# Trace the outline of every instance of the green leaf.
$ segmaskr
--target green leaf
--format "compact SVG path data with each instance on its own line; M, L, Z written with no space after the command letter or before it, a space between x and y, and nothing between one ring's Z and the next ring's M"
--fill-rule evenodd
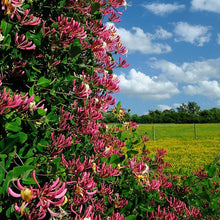
M124 219L126 220L136 220L136 215L129 215L129 216Z
M60 164L61 158L57 158L53 160L52 163L52 168L51 172L54 173L56 173L58 170L60 166Z
M118 163L119 165L120 161L119 155L115 154L111 155L110 159L110 163L113 164L113 163L117 165Z
M6 193L10 183L13 180L17 180L20 176L23 180L23 177L25 180L30 173L35 167L33 166L27 165L23 165L25 166L17 166L12 169L14 170L9 171L6 177L3 185L1 189L0 187L0 194L4 194L3 195Z
M16 118L15 121L7 123L6 122L5 128L6 130L15 132L19 132L21 129L20 124L21 126L21 119L20 118Z
M40 46L41 45L41 41L42 33L41 31L36 34L33 34L29 32L26 33L26 38L32 41L33 41L36 46Z
M23 179L23 183L26 185L27 184L28 185L32 185L36 184L36 183L33 178L25 178L27 179Z
M3 148L4 150L5 144L5 140L3 138L0 142L0 152Z
M11 35L9 34L7 34L4 38L2 45L2 50L6 50L10 49L11 39Z
M132 150L128 151L127 150L127 154L129 158L131 158L133 154L134 155L138 154L138 151Z
M121 103L120 100L117 104L116 108L116 112L118 115L121 107Z
M73 43L70 45L69 50L69 51L71 55L71 57L75 57L80 54L82 50L82 46L79 40L80 39L75 39Z
M49 122L57 122L58 118L57 115L54 114L54 112L50 112L46 117L46 121Z
M43 109L38 109L37 111L40 116L42 116L46 115L46 111Z
M31 97L34 93L34 86L32 86L29 90L29 94Z
M39 151L43 153L45 150L44 148L46 148L48 144L48 142L46 140L42 139L41 139L39 143L36 145L38 146L36 146Z
M63 0L59 2L61 8L62 7L65 5L66 1L67 0Z
M215 166L211 166L208 171L208 175L210 178L214 177L217 171L217 170Z
M5 21L7 20L3 19L1 22L0 30L1 28L2 30L2 34L5 36L10 33L11 30L13 26L14 25Z
M49 86L51 82L52 81L45 78L46 77L42 77L38 80L37 84L38 86L45 87Z
M32 69L39 73L41 73L41 71L33 66L32 65Z
M0 185L1 185L5 177L5 170L2 168L5 168L5 158L7 158L7 155L5 154L0 154L0 165L3 167L0 167Z
M217 163L220 159L220 155L215 158L214 163Z
M98 2L94 2L96 3L92 3L91 6L91 14L93 14L98 11L99 11L101 6L100 5Z
M27 140L28 136L27 134L23 132L18 132L20 133L13 134L9 133L8 136L8 138L18 138L20 143L22 144Z

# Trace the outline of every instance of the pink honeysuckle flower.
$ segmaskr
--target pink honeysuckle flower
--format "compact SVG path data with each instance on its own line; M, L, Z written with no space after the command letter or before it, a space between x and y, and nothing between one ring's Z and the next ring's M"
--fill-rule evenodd
M26 111L29 107L29 104L33 101L34 97L34 95L33 95L29 98L27 97L28 93L23 96L24 95L13 93L12 97L10 94L10 90L6 91L6 87L5 89L4 87L2 95L0 92L0 115L3 114L7 113L11 109L16 109L20 112Z
M13 68L6 68L8 69L4 72L15 78L20 77L25 74L25 70L22 68L28 63L26 62L22 62L22 61L18 59L14 59L14 61L12 67Z
M84 29L84 27L80 27L81 25L80 23L76 21L72 18L69 21L69 18L62 15L61 14L58 18L58 22L57 23L59 30L60 28L61 34L67 35L65 34L69 35L67 36L74 40L75 38L79 38L83 39L87 37L86 32Z
M32 41L28 42L26 39L25 35L23 33L19 38L18 33L16 33L15 36L15 43L17 47L18 48L22 50L35 50L36 46Z
M30 11L30 9L26 9L24 12L24 13L21 18L17 11L16 13L15 13L18 20L21 24L26 25L30 25L35 26L40 24L41 22L40 18L36 17L35 18L33 14L31 14L30 13L29 18L27 18L28 15Z
M34 194L34 189L32 187L28 188L22 186L19 179L17 179L17 186L20 191L20 194L16 193L9 187L8 186L8 191L10 195L16 198L17 198L21 197L24 201L29 202L34 198L36 198L36 196Z
M92 92L92 90L91 90L89 85L87 83L83 83L83 81L79 87L78 87L75 85L76 81L77 80L73 80L73 91L75 95L82 98L84 97L88 97Z
M76 215L75 220L97 220L97 217L100 220L101 220L101 219L100 215L99 217L95 216L95 213L93 209L94 209L92 205L89 205L84 212L85 213L81 216L80 216L83 211L83 206L81 205L79 212L78 214L73 208L73 206L71 206L71 211Z
M96 173L97 173L103 178L107 178L111 176L119 176L120 174L119 169L117 168L113 168L112 169L111 164L108 166L107 165L104 161L101 166L98 161L98 164L96 166Z
M202 215L203 214L201 214L199 209L194 207L189 207L185 209L185 212L190 216L194 218L201 219Z
M108 217L108 220L124 220L124 216L121 214L116 212L116 214L113 210L112 215L111 217Z
M180 200L174 197L175 198L170 197L170 199L166 198L165 199L169 202L169 206L173 208L174 208L174 209L177 213L181 213L185 210L186 206L186 204Z
M128 160L128 162L130 166L131 169L135 175L139 175L148 174L149 172L149 166L145 163L142 161L137 161L136 158L131 158L133 159Z
M98 200L94 199L93 201L96 213L97 212L105 213L104 212L105 205L104 202L104 198Z
M120 17L122 13L118 11L114 8L113 8L107 7L109 8L105 8L103 12L103 15L108 17L108 19L112 22L113 22L117 23L121 21L120 18Z
M61 112L59 125L59 129L62 131L66 131L71 129L71 125L70 125L69 121L74 118L74 115L71 115L70 112L64 111L63 107L61 110Z
M31 201L32 199L36 198L35 191L36 190L31 187L29 188L24 187L20 184L20 180L18 178L17 183L17 187L20 191L20 193L17 193L13 191L9 186L8 189L8 193L12 196L16 198L17 198L21 197L23 201L21 206L20 208L16 202L15 204L15 211L16 211L22 214L22 215L24 214L24 210L28 205Z
M43 35L44 37L52 35L56 32L55 28L50 29L50 28L45 26L46 22L44 22L42 23L42 27Z
M127 64L125 59L123 60L122 61L121 57L119 57L119 62L118 66L124 68L128 67L130 65L128 64Z
M170 182L169 181L171 177L171 174L169 173L165 175L161 173L160 173L157 179L159 181L161 189L162 188L168 188L172 187L172 183Z
M123 122L123 124L128 131L128 129L133 130L134 128L134 130L138 129L139 125L137 123L130 121L128 122Z
M160 210L160 205L158 205L157 210L158 211L153 212L153 210L150 214L147 210L146 214L148 218L146 218L150 220L161 219L174 220L178 220L178 217L173 213L169 211L166 211L166 210L164 207L163 210Z
M72 145L72 138L71 136L67 138L64 138L66 137L62 134L58 134L60 135L57 137L53 136L56 134L53 132L51 134L51 138L53 142L52 143L49 147L48 145L48 149L50 153L50 154L52 157L53 158L57 157L58 153L60 153L64 150L63 149L68 147Z
M109 195L113 193L114 191L115 190L111 189L111 185L110 185L107 187L105 183L106 182L102 182L101 185L100 193L103 195Z
M128 200L125 198L120 197L118 193L116 195L116 199L113 199L109 194L108 200L112 206L114 203L114 207L117 209L120 209L124 207L128 204Z
M21 197L23 201L23 202L20 208L15 202L15 210L23 215L24 214L28 216L29 211L31 214L32 210L27 211L27 212L23 210L27 207L39 210L39 214L38 219L43 219L46 215L46 211L48 211L49 212L51 216L58 216L59 214L60 213L56 213L51 210L50 205L53 205L54 207L58 207L62 206L66 198L65 195L67 190L65 187L65 183L60 182L58 177L53 183L45 183L43 187L41 187L36 178L35 171L34 169L32 175L32 176L38 187L38 189L34 189L32 186L28 188L25 187L20 184L20 180L18 178L17 183L17 187L20 191L20 194L15 192L9 187L8 190L9 194L14 197L17 198ZM34 206L32 205L35 204Z
M10 15L8 16L12 19L14 16L16 12L17 11L21 11L22 13L22 10L20 8L23 4L24 1L22 0L1 0L2 8L0 9L5 10L4 16L5 15Z
M192 173L194 174L200 178L201 179L203 179L207 177L208 175L204 170L203 171L201 167L199 168L195 171Z
M82 196L87 195L91 196L95 194L99 190L95 189L95 188L97 184L94 180L93 177L90 177L90 173L84 172L80 177L79 176L77 180L77 184L75 187L74 185L75 193L78 194ZM91 191L92 190L94 191Z
M67 162L64 155L62 153L61 160L61 165L62 163L69 172L70 173L74 173L72 174L76 175L83 172L84 171L88 169L92 168L93 164L92 166L93 159L89 158L89 159L86 157L84 157L84 161L82 162L79 160L81 159L80 156L77 158L74 156L72 160L70 160Z
M160 186L160 185L159 181L158 181L154 179L153 178L150 182L149 189L150 191L155 190L159 190Z

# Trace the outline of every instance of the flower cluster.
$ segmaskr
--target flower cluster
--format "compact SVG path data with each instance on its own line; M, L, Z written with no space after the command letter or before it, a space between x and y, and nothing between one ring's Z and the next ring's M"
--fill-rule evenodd
M65 195L67 190L65 187L66 184L61 182L58 177L53 183L45 183L43 187L40 186L36 178L35 171L34 169L33 174L33 178L38 187L37 189L33 188L34 187L27 188L21 185L19 178L17 181L17 187L20 191L20 194L15 192L14 192L9 186L8 191L10 195L17 198L21 197L22 201L23 201L21 206L19 206L16 202L15 205L15 210L23 215L27 216L31 219L31 216L38 216L38 219L43 219L47 216L46 215L47 210L49 212L51 216L59 216L60 213L55 212L51 209L51 205L54 206L54 209L58 208L64 204L65 202ZM29 214L27 210L26 212L26 207L31 206L29 207L33 207L34 203L37 199L37 203L34 209Z

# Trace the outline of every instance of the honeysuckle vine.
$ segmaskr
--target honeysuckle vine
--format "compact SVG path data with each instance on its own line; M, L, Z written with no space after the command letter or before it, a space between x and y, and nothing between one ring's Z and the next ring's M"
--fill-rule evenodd
M88 220L159 219L215 219L219 214L219 167L217 163L211 166L207 172L200 169L191 174L180 177L167 172L165 168L172 166L164 161L166 151L158 148L154 157L147 150L147 142L149 138L144 135L137 137L135 131L139 128L136 123L125 120L126 110L122 108L120 102L116 103L113 94L120 91L119 80L114 72L114 68L124 68L128 66L125 57L128 51L122 42L117 30L112 23L119 22L122 14L126 9L128 3L124 0L5 0L1 0L0 17L0 171L0 212L0 219L53 219ZM109 126L104 123L104 114L109 110L118 120L119 126ZM134 146L139 146L140 150L136 151Z

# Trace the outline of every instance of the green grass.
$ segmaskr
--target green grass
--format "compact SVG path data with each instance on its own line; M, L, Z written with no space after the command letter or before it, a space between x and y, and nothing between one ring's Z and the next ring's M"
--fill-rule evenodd
M153 126L155 129L155 139L157 140L171 138L179 139L184 140L191 140L195 139L194 124L153 124L155 125L149 124L140 124L137 132L142 135L145 131L151 140L152 138L153 140ZM196 124L197 139L206 139L219 138L219 142L220 140L220 124Z

